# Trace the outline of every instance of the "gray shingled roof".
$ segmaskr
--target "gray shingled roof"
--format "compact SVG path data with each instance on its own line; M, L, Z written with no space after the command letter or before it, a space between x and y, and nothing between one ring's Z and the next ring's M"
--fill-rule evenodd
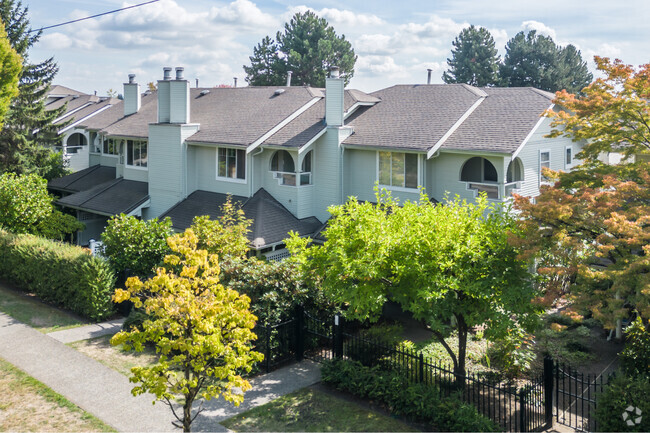
M478 107L445 142L441 148L443 150L491 151L493 152L514 153L539 120L542 113L549 108L555 95L528 87L529 88L483 88L488 96Z
M268 145L291 147L300 147L306 144L325 128L325 100L323 99L311 107L287 125L267 139L263 144ZM351 89L344 92L344 110L348 111L355 103L373 104L381 101L377 98L357 90Z
M62 177L50 180L48 183L48 188L59 191L66 192L78 192L90 189L98 185L116 179L116 171L115 167L111 167L95 165L90 167Z
M314 217L298 219L276 200L265 189L260 189L250 198L238 196L232 196L233 202L240 204L245 216L253 221L248 234L248 238L255 249L281 242L288 237L288 231L295 231L302 235L311 235L323 225ZM179 203L162 215L161 218L169 216L172 220L173 227L178 230L183 230L190 227L194 216L207 215L214 219L221 217L221 207L227 200L226 194L203 191L195 191L183 201Z
M93 102L88 106L81 109L61 119L57 124L64 124L73 123L77 121L82 120L105 108L105 107L115 105L119 100L115 98L110 98L101 101ZM70 106L68 106L68 112L71 111Z
M135 181L119 178L97 185L90 189L75 193L57 200L55 203L59 205L93 213L111 216L122 213L128 213L134 210L148 200L148 184L144 182Z
M479 95L468 86L460 85L398 85L372 93L374 97L380 98L381 102L360 114L347 123L354 128L354 133L343 142L348 145L380 147L419 151L426 151L434 145L479 98Z
M123 101L118 101L110 108L82 122L78 127L83 127L90 130L101 131L109 135L118 135L144 138L148 138L148 127L149 123L156 122L157 110L157 94L155 92L143 94L141 100L141 107L137 115L124 116Z

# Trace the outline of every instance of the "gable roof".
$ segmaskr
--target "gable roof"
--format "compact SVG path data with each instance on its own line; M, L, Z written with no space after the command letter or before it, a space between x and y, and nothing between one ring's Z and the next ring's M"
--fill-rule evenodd
M265 190L261 187L252 197L232 196L233 203L239 203L246 217L252 220L250 231L247 236L253 248L261 248L265 246L279 243L287 238L289 231L297 231L301 236L311 234L318 230L322 225L319 220L314 217L298 219ZM174 229L183 230L190 227L195 216L208 215L212 219L217 219L222 215L221 208L229 195L199 190L192 193L186 199L179 203L163 214L160 218L171 217Z
M116 171L115 167L111 167L96 165L90 167L62 177L50 180L48 183L48 188L64 192L78 192L90 189L100 184L116 179Z
M148 183L117 178L97 185L89 189L69 195L54 202L59 205L97 214L110 216L122 213L128 214L147 202L149 198L148 191Z
M528 87L526 88L483 88L488 96L456 130L444 143L440 149L444 150L487 151L509 153L514 153L538 122L541 116L551 105L555 95Z

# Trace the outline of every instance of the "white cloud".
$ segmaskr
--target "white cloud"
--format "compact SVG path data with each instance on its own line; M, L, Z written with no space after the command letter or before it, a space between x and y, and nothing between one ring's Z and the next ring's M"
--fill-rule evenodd
M278 20L272 16L261 11L255 4L248 0L236 0L231 3L223 7L212 7L209 14L211 21L219 23L225 23L239 26L260 27L264 28L271 27L275 28L279 26Z
M526 33L532 30L534 30L539 34L551 37L558 44L557 38L556 31L553 29L540 22L532 20L528 21L524 21L521 26Z

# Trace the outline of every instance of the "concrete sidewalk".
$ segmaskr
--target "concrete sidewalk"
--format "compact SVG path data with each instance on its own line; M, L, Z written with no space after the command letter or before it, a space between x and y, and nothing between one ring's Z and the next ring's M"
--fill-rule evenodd
M131 391L133 386L125 376L67 346L55 339L15 320L0 312L0 357L32 376L80 407L120 431L139 432L151 432L178 431L171 423L174 419L168 406L160 402L152 406L153 396L149 394L133 397ZM265 403L285 394L320 381L320 371L316 363L305 361L250 380L254 388L246 394L244 403L237 408L220 398L205 403L206 410L193 422L193 431L227 431L219 422L236 414ZM67 331L56 331L60 338ZM88 328L91 334L94 328Z
M65 344L88 339L97 338L106 335L112 335L120 331L125 318L119 318L111 321L77 327L48 333L47 335Z

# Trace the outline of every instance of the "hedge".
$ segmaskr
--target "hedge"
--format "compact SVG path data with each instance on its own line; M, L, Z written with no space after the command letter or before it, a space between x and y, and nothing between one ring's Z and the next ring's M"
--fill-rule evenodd
M393 414L433 424L443 431L480 431L484 432L501 430L496 424L486 417L478 413L475 407L465 403L453 396L442 398L439 389L435 386L416 383L412 383L404 376L396 372L383 369L379 366L367 367L356 361L342 360L326 361L322 368L322 378L323 382L360 397L382 402L387 405Z
M36 294L41 300L63 307L92 320L99 321L113 314L113 304L111 298L114 288L114 274L106 260L90 255L89 251L79 247L30 235L21 234L17 235L0 230L0 278L16 286L24 291Z

